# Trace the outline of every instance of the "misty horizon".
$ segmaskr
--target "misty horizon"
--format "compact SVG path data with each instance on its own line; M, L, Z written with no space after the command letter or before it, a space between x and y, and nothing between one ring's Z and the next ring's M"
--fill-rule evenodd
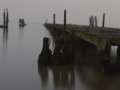
M21 18L24 18L26 22L40 22L44 23L48 18L48 22L52 23L53 21L53 13L57 14L56 15L56 23L63 23L63 15L65 8L67 11L67 23L76 24L84 25L88 25L89 23L89 18L91 15L96 16L97 16L98 21L98 25L101 26L102 24L102 17L103 13L106 13L106 19L105 26L110 27L115 27L120 28L119 26L120 20L119 21L120 15L119 11L118 13L119 3L120 1L116 0L105 0L107 1L102 0L98 1L94 0L88 1L90 0L76 0L72 1L64 0L58 0L60 1L52 0L47 1L45 0L10 0L11 1L5 0L1 0L0 5L0 22L2 21L4 8L8 8L9 10L9 15L10 21L18 21L20 17Z

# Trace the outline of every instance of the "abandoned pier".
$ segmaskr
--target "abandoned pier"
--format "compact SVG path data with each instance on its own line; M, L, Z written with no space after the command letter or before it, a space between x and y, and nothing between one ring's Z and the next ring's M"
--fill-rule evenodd
M89 19L90 25L88 26L84 25L80 25L66 24L66 9L64 12L64 24L56 24L55 19L55 14L53 14L53 23L47 23L47 21L44 25L50 32L55 40L55 47L53 53L53 55L49 47L50 42L49 38L45 37L43 40L43 48L40 55L39 56L38 62L39 64L52 65L74 65L75 61L74 59L75 55L74 55L77 48L77 47L81 47L82 44L82 49L83 55L85 54L86 50L86 45L90 45L94 46L97 52L96 52L98 56L99 60L98 63L102 63L104 64L103 66L111 67L110 58L110 52L111 46L118 46L117 51L117 61L115 65L113 66L117 67L120 62L120 57L119 59L120 53L120 29L116 28L113 28L105 27L105 14L103 14L103 20L102 25L100 28L97 24L97 18L95 15L95 19L92 15ZM78 42L81 44L80 46L78 43ZM114 68L113 69L114 71Z

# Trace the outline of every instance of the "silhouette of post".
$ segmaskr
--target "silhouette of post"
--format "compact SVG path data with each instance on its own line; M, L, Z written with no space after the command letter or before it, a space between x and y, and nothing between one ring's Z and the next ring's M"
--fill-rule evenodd
M6 25L6 19L5 10L4 8L3 19L3 27L7 26Z
M91 26L91 17L89 17L89 26Z
M120 64L120 46L118 46L117 51L117 63Z
M64 32L66 29L66 10L64 10Z
M55 19L56 15L54 13L53 15L53 24L55 24Z
M95 23L94 18L92 15L90 18L89 16L89 22L91 27L94 27L94 21Z
M102 27L106 26L105 25L105 13L103 13L103 20Z
M6 20L6 28L8 28L9 16L8 12L8 8L7 7L7 11Z
M95 25L97 28L97 16L95 16Z

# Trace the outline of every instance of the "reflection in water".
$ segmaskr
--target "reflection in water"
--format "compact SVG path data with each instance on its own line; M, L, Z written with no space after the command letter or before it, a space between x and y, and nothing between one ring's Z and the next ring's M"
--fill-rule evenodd
M7 54L7 50L8 38L8 29L3 29L3 53L2 51L3 55L2 54L3 58L6 58Z
M53 73L53 79L55 88L61 88L61 89L62 90L62 88L68 88L70 89L68 90L73 90L75 86L75 80L74 71L74 67L72 66L67 66L65 67L51 67L51 69Z
M116 84L119 83L120 83L120 77L118 76L112 76L106 75L100 72L99 68L98 68L91 66L87 66L83 65L83 66L76 67L77 78L78 76L79 80L78 81L82 82L88 90L120 90L120 86Z
M54 66L49 68L52 72L53 78L53 82L55 90L58 90L56 89L61 90L65 90L63 89L67 88L67 90L74 90L75 84L74 67L72 66L64 66L56 67L58 66ZM42 81L42 83L45 89L46 85L47 87L48 77L48 68L44 66L39 66L38 64L38 71Z
M38 71L41 78L41 79L43 86L47 86L46 85L48 81L48 68L45 66L39 66L38 64Z
M44 68L39 66L39 73L42 81L45 85L44 84L45 88L47 85L49 75L49 70L52 71L53 78L54 79L49 82L52 82L53 80L54 90L120 90L120 85L119 87L120 80L120 76L116 75L112 75L104 74L102 71L102 66L99 62L98 64L99 57L98 56L96 47L91 45L82 45L82 46L77 48L76 51L75 59L76 61L74 62L79 63L79 64L75 66L56 66L44 67ZM113 55L113 50L111 50L111 55ZM101 59L102 59L104 60L105 59L101 57ZM110 59L113 58L112 56ZM117 48L116 46L115 48ZM114 52L116 52L115 50ZM114 59L116 59L115 57ZM85 46L87 47L84 47ZM115 54L116 56L116 53Z
M23 41L24 29L24 27L19 27L19 37L20 41Z

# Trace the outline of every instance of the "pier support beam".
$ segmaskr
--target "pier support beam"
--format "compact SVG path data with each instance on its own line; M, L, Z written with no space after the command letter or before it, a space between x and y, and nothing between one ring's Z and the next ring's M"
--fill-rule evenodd
M111 56L110 52L111 50L111 46L107 44L105 50L102 50L98 52L98 57L100 62L103 63L109 63L111 60Z
M120 64L120 46L118 46L117 51L117 63Z

